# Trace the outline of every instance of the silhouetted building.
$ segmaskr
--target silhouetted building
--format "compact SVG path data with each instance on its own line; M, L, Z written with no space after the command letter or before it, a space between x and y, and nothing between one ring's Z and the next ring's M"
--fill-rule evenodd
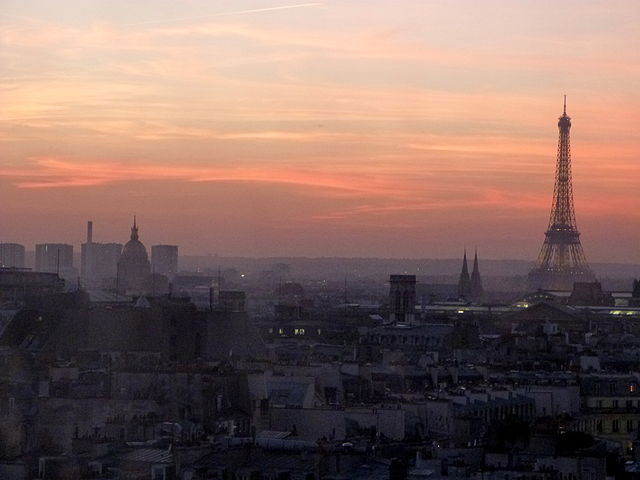
M479 270L477 250L475 251L474 261L473 268L470 280L470 295L472 299L477 300L481 299L484 294L481 277Z
M117 281L119 290L127 293L136 294L140 294L144 292L148 289L148 282L151 271L149 260L145 246L139 241L138 229L135 217L134 222L131 232L130 240L126 243L122 251L118 264Z
M23 245L12 243L0 243L0 267L24 268L25 264L25 249Z
M85 278L90 279L93 283L100 284L106 279L115 279L117 274L118 264L121 254L123 248L122 244L116 243L93 243L91 246L91 259L87 262L90 267L90 273ZM83 253L86 244L83 244Z
M164 275L171 277L177 273L178 269L178 246L174 245L155 245L151 247L151 257L152 269L155 273Z
M64 290L64 281L55 273L36 272L25 270L18 270L11 268L5 269L0 267L0 304L4 301L20 301L27 297L47 295L60 292Z
M390 321L398 323L412 323L415 319L416 291L416 275L390 275Z
M115 279L117 274L118 262L120 258L122 250L122 244L116 243L95 243L92 239L92 223L89 220L87 230L87 242L81 245L81 277L85 285L92 286L101 286L106 279Z
M468 265L467 261L466 250L464 251L462 269L459 277L458 288L458 293L459 297L464 298L470 298L471 292L471 280L468 269Z
M77 277L77 272L73 266L73 246L66 244L46 243L48 244L37 244L35 250L35 270L39 272L57 273L61 277L68 280Z
M205 359L214 360L237 358L249 356L259 358L265 354L263 342L257 329L246 312L246 295L244 291L234 290L221 290L219 294L217 307L206 313L206 326L207 330L206 339L206 345L202 355Z

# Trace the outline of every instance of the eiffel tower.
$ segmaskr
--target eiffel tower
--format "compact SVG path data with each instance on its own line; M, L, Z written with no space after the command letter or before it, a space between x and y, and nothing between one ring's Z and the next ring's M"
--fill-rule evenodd
M590 282L596 280L589 267L580 241L576 223L573 199L571 171L570 136L571 120L566 111L566 94L564 100L564 111L558 122L559 136L553 200L548 229L545 234L545 239L534 268L529 274L530 287L536 289L540 288L550 290L571 290L574 282Z

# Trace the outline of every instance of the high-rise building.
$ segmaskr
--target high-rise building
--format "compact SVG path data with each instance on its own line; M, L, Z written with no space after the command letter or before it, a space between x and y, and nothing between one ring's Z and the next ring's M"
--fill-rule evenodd
M117 275L117 267L123 247L121 243L99 243L93 242L93 226L90 220L87 226L87 241L81 245L81 275L84 285L89 286L101 286L106 279L115 279Z
M41 272L58 273L60 276L68 278L72 276L73 268L73 246L67 244L48 243L44 244L37 244L35 247L35 270Z
M14 243L0 243L0 267L19 268L24 268L25 264L25 247L22 245Z
M171 277L177 273L178 269L178 246L174 245L154 245L151 249L151 258L152 268L155 273L164 275Z
M88 220L87 225L87 242L81 245L81 269L80 267L81 278L86 282L93 278L92 271L92 262L93 238L92 234L93 230L93 222Z
M118 263L123 247L121 243L92 243L90 247L87 243L81 245L81 254L84 268L85 268L81 277L86 284L100 285L104 279L115 279L117 275ZM87 254L90 249L90 255Z
M534 268L529 274L529 280L531 288L539 288L553 290L571 290L575 282L593 282L595 278L588 265L579 237L575 216L572 187L570 141L571 118L566 114L566 95L563 113L558 122L559 136L553 201L548 228L545 234L545 239Z

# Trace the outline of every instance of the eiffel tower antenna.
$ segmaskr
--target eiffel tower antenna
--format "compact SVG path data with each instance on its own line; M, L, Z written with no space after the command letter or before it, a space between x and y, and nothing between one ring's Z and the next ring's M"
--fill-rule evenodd
M571 290L574 282L588 282L596 280L589 267L580 242L575 216L572 187L571 168L570 137L571 119L566 113L566 96L565 94L563 113L558 122L559 136L554 189L553 200L548 228L545 234L545 239L534 269L529 274L530 287L535 288L541 288L551 290Z

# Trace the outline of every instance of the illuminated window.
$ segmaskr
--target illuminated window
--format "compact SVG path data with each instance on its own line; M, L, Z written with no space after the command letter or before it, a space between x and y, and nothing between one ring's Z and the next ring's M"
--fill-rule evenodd
M317 330L317 334L320 335L321 335L321 329L318 328Z
M631 393L635 393L637 388L636 384L632 383L629 386L629 392Z
M284 333L282 328L279 328L278 330L278 334L281 335L285 334Z

